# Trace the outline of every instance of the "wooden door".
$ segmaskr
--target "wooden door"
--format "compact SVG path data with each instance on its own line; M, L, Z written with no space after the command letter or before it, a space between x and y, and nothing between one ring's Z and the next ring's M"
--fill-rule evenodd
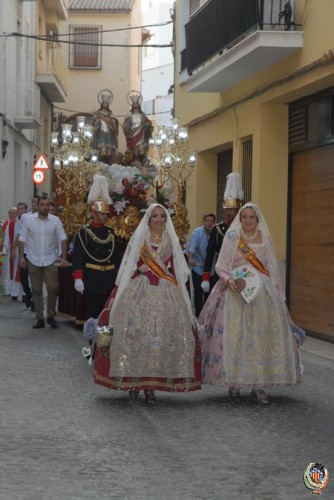
M334 340L334 145L293 154L292 160L291 213L290 268L289 287L289 306L294 322L311 333L330 338Z

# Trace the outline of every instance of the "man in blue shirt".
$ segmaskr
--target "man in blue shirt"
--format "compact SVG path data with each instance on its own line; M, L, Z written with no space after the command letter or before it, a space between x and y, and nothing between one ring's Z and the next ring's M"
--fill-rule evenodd
M192 276L194 291L194 295L195 315L198 317L208 295L203 293L201 286L204 262L211 229L214 226L216 219L215 215L211 213L206 213L203 218L203 225L193 230L189 241L188 250L188 263L192 270Z

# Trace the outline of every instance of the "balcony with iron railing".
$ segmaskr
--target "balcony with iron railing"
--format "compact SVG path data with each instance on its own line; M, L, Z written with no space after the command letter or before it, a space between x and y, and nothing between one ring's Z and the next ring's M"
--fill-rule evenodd
M47 42L46 51L41 53L36 62L36 82L39 86L43 94L51 102L65 102L66 98L69 79L69 70L61 53L60 46L57 42Z
M285 0L211 0L200 9L185 25L185 32L186 48L180 52L180 81L187 81L189 90L199 92L221 92L274 64L302 48L303 44L303 31L293 21L292 3Z
M40 127L40 89L34 82L20 81L16 83L15 104L15 109L14 122L15 126L21 129L35 129Z

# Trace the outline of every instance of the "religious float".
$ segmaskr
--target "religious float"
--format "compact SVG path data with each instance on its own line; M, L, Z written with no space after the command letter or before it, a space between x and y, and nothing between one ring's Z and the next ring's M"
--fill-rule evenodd
M177 120L173 120L170 127L161 126L154 132L151 123L140 108L141 94L135 91L129 92L130 113L125 117L123 128L126 138L127 148L122 154L117 150L118 140L108 137L112 129L114 133L119 128L114 118L112 127L108 128L104 120L104 115L108 115L108 124L112 121L109 106L112 99L112 93L106 89L99 93L98 99L101 105L97 115L82 114L69 117L61 126L61 131L51 133L51 145L53 161L55 189L57 197L57 205L62 205L62 221L69 240L69 249L78 229L89 222L90 208L87 202L87 196L95 174L103 175L107 179L111 201L110 216L106 224L114 229L116 235L130 239L148 206L152 203L158 202L168 209L181 244L185 243L190 226L185 205L186 180L191 174L196 164L196 153L189 149L187 128L178 126ZM74 291L70 268L59 270L60 294L58 311L78 324L83 324L84 297ZM105 135L101 136L101 129L105 130ZM99 134L98 141L95 134Z

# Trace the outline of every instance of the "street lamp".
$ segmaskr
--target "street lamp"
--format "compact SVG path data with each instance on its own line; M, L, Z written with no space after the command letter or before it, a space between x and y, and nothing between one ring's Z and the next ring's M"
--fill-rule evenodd
M95 167L98 161L98 152L91 148L93 136L93 131L92 126L85 123L85 116L77 116L76 120L77 124L77 131L72 131L73 125L65 123L61 125L61 133L55 132L51 133L51 153L54 160L53 164L57 182L56 193L59 195L64 194L65 198L65 202L64 209L62 213L62 219L66 232L69 236L73 236L77 231L88 219L87 206L85 200L85 196L92 182Z
M184 203L186 188L186 181L192 174L197 162L197 152L189 149L188 138L188 129L185 127L179 127L177 119L173 119L171 127L159 126L156 133L149 141L149 153L152 163L157 162L160 169L160 173L159 184L164 185L171 180L175 182L177 187L177 201L173 203L174 214L173 219L174 226L181 243L185 242L190 225L187 217L188 213Z

